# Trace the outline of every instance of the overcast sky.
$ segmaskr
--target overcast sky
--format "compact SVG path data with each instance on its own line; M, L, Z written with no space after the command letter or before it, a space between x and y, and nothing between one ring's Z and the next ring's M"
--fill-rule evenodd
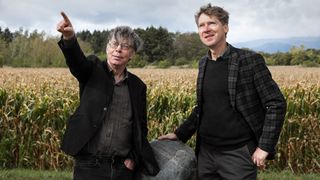
M202 0L0 0L0 27L4 28L8 26L11 31L17 30L21 27L25 30L32 31L36 29L51 35L58 35L55 29L57 23L61 20L60 11L64 11L70 18L76 31L85 30L87 29L91 31L95 29L99 30L110 29L118 25L128 25L134 28L146 28L152 25L156 27L162 26L166 28L171 32L196 32L197 30L194 20L194 15L200 6L204 5L210 2L214 5L221 6L230 13L229 26L228 41L232 43L257 39L276 38L320 36L320 0L216 0L212 1Z

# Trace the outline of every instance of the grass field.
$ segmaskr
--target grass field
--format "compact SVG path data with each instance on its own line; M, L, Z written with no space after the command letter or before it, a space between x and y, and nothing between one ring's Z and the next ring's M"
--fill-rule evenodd
M72 179L72 172L70 171L39 171L33 170L19 169L16 169L12 170L0 170L0 180L68 180ZM283 171L281 172L259 172L258 176L258 180L319 180L320 178L320 174L294 174L288 171Z

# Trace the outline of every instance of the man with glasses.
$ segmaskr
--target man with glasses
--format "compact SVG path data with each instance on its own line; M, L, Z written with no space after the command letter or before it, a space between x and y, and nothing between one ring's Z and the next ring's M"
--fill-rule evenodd
M62 142L62 150L66 153L74 157L75 161L73 179L80 180L128 180L133 179L135 171L141 170L150 175L155 175L159 172L159 168L147 138L146 99L146 86L143 81L133 74L127 71L126 66L135 53L138 51L142 43L140 38L130 27L122 26L114 28L110 33L106 49L107 61L100 61L97 56L91 55L87 57L84 55L77 41L73 27L68 17L62 12L63 19L57 24L57 31L62 32L62 37L58 44L63 52L68 66L74 77L78 80L80 89L80 104L74 113L67 122L66 130Z

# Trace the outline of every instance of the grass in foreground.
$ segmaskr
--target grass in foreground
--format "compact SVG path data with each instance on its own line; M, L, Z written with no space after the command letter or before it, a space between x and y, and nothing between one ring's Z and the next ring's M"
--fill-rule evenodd
M57 171L39 170L19 169L12 169L8 170L0 170L0 180L68 180L72 179L72 172L70 171Z
M70 171L42 171L38 170L16 169L12 169L10 170L0 170L0 180L54 180L71 180L72 178L72 172ZM260 172L258 176L258 180L320 180L320 174L294 174L288 171L276 172L272 171L269 171L265 172Z

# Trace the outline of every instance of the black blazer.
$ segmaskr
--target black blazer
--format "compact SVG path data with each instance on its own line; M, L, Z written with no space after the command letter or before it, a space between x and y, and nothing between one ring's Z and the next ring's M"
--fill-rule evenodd
M97 57L93 55L86 57L83 53L76 39L70 46L65 46L64 41L60 40L58 43L65 57L68 66L72 74L76 77L79 82L80 92L80 104L74 113L68 120L66 130L62 142L62 150L66 153L72 156L76 156L86 151L86 146L89 140L96 134L104 119L112 97L114 87L112 74L108 70L106 61L100 61ZM128 71L128 85L133 113L133 149L130 153L130 157L134 159L137 168L142 168L148 175L155 175L159 172L159 168L154 156L152 149L147 139L147 135L148 131L147 127L146 106L146 86L143 81L133 74Z
M268 69L262 56L252 51L242 50L229 45L231 51L224 56L228 62L228 81L229 101L233 108L241 114L248 124L254 134L259 147L269 153L268 159L274 159L275 147L278 140L283 123L286 111L286 101L278 86L272 78L270 71ZM202 92L204 73L208 59L208 56L204 56L199 62L199 71L197 81L197 105L189 117L175 132L177 134L178 138L185 142L197 131L200 125L201 121L202 101L203 97ZM198 152L200 136L197 136L196 153Z

